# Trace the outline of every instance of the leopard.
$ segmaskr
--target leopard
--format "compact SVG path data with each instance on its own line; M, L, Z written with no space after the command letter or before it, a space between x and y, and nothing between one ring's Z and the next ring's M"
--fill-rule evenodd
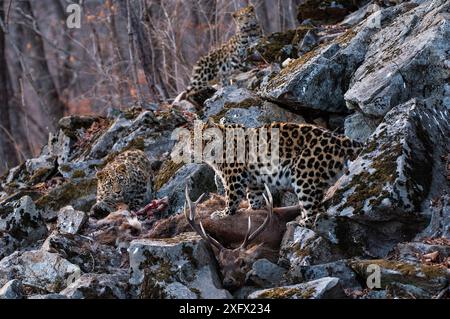
M218 48L212 50L205 56L198 60L193 69L189 84L186 90L186 96L191 96L200 92L208 89L210 81L216 81L220 82L224 85L228 84L229 76L236 71L244 71L248 70L250 66L247 61L248 55L248 50L262 38L262 30L260 26L253 6L248 6L233 13L233 18L237 26L237 30L236 34Z
M362 149L363 144L346 136L312 124L301 124L286 122L275 122L256 128L247 128L238 124L218 124L210 121L203 126L204 132L209 128L218 129L223 137L222 155L202 159L214 170L223 185L226 203L226 208L213 214L215 218L222 218L226 216L235 214L242 200L246 197L250 209L255 210L260 209L265 203L264 197L265 185L274 191L294 191L301 208L299 224L303 226L313 228L319 216L325 216L322 201L327 190L343 173L349 162L354 160ZM262 159L260 150L263 144L267 145L266 158ZM239 149L238 143L245 145L245 149ZM259 148L250 148L250 145L255 145L255 141ZM230 145L234 145L231 151L227 150ZM271 156L276 152L279 156ZM236 136L241 136L240 141Z
M135 211L140 208L151 200L152 188L152 166L150 161L144 151L137 149L130 149L119 154L102 169L96 173L97 185L96 203L91 209L93 215L99 217L104 217L120 208L125 204L129 210Z

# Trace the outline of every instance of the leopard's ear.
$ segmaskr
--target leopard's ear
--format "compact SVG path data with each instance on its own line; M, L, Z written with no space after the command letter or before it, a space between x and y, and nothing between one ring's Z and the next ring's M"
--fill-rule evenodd
M255 10L254 6L252 5L248 6L249 13L250 12L254 12Z

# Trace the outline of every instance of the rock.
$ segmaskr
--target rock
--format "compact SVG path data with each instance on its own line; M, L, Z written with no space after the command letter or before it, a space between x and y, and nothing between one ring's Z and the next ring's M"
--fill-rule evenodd
M446 287L450 278L450 270L444 266L440 265L435 265L415 264L392 260L357 260L351 263L351 266L365 281L372 280L367 278L377 270L374 269L379 269L380 273L380 283L382 289L398 283L413 286L426 291L432 294L436 294ZM372 265L370 269L368 269L368 265Z
M372 28L366 27L356 31L350 30L333 40L330 44L319 47L299 57L282 70L265 85L261 85L259 93L264 99L287 105L292 109L300 111L304 108L337 113L346 111L344 96L352 75L364 58L369 39L373 32Z
M338 1L310 0L304 0L298 7L298 15L297 17L300 22L310 19L316 22L325 23L335 23L343 19L349 13L358 9L358 5L365 1L354 1L342 0Z
M359 112L355 112L355 113L347 117L344 124L345 131L345 135L355 140L363 142L367 140L375 130L380 122L370 118Z
M253 263L252 268L247 274L246 284L247 283L263 288L266 287L271 287L279 285L283 279L283 276L287 270L273 263L266 259L258 259Z
M361 286L358 281L356 274L348 264L347 260L341 260L333 262L316 265L306 266L299 266L295 268L291 268L286 275L288 283L296 283L304 281L310 281L326 277L336 277L340 279L341 286L345 289L361 289Z
M7 233L0 233L0 261L3 257L7 256L21 247L20 241L14 238L14 237Z
M219 299L232 297L229 293L221 288L221 284L215 264L215 260L204 241L199 236L192 233L185 233L171 239L151 240L136 240L131 243L129 248L131 276L130 283L138 287L138 297L143 298L212 298Z
M387 286L386 291L386 298L399 299L430 299L434 296L427 291L421 288L412 285L397 283L395 282Z
M29 176L29 183L34 184L39 182L44 181L49 177L52 172L56 170L56 157L47 155L43 155L34 159L29 159L25 162L26 170Z
M447 14L450 7L450 3L444 0L436 1L429 0L412 9L407 3L399 7L404 10L389 25L384 26L372 37L371 42L367 49L366 58L358 68L352 78L349 89L344 95L348 105L358 109L365 114L377 117L383 117L392 107L405 102L414 97L428 98L433 96L438 97L443 97L445 84L450 75L448 53L450 46L450 27ZM382 9L383 13L388 10L400 10L394 8Z
M39 212L37 211L34 203L29 196L22 196L19 200L8 202L0 206L0 235L0 244L3 248L0 252L0 259L8 255L18 248L28 246L45 237L47 233L47 228L43 219Z
M116 273L122 262L121 252L114 247L101 244L93 240L88 237L75 234L71 234L67 233L63 234L55 232L51 234L44 243L41 249L47 252L58 254L72 263L80 267L83 272L106 272L104 273L112 272Z
M205 120L210 117L216 117L219 113L219 115L225 111L232 108L248 108L252 106L259 105L263 102L252 92L246 89L242 88L238 88L234 86L225 86L217 91L211 98L205 101L204 105L202 118Z
M21 280L24 285L50 292L57 292L63 289L81 274L80 268L66 260L57 254L37 250L24 252L16 252L9 256L4 258L0 262L0 285L3 285L7 282L13 279Z
M208 192L214 192L216 189L214 178L215 172L206 164L201 164L191 163L183 166L177 170L171 172L168 167L166 174L173 174L168 181L163 184L156 194L156 198L162 198L167 196L170 204L168 209L168 213L174 213L179 211L183 207L185 200L184 190L187 183L188 187L189 193L192 198L197 198L202 194Z
M127 297L128 275L94 274L84 274L63 290L60 294L70 299L126 299Z
M431 222L427 227L422 233L418 235L418 238L430 237L435 238L441 237L446 238L450 238L450 194L444 194L435 201L431 201L430 209L431 213ZM449 168L446 172L450 173ZM447 161L450 161L450 157L449 157Z
M334 243L338 244L343 250L355 256L363 253L375 257L384 257L395 244L411 239L423 229L428 218L428 213L418 214L425 208L423 203L441 193L446 184L440 157L445 155L449 137L448 112L441 105L414 99L404 104L397 106L386 115L384 121L372 135L358 159L350 164L347 174L341 177L329 191L325 199L328 214L337 217L330 220L318 222L318 231Z
M337 260L342 258L342 255L337 248L326 239L320 236L313 231L309 229L299 226L298 222L295 221L287 223L287 229L282 241L280 249L280 265L288 267L292 270L302 266L313 265Z
M60 232L74 234L78 233L86 222L88 218L87 214L85 212L76 210L71 206L68 206L61 208L58 214L57 226Z
M402 243L398 244L395 248L394 254L398 260L405 262L414 263L418 263L422 262L423 256L431 254L436 254L436 260L432 261L437 263L442 262L448 257L450 256L450 242L448 239L446 245L444 240L435 240L435 244L431 244L433 241L433 239L429 239L430 244L421 242L414 242Z
M264 101L261 106L252 107L245 109L237 108L233 108L227 111L220 120L221 123L228 124L239 124L251 128L260 127L266 124L269 124L273 122L283 122L302 123L306 123L305 119L300 115L291 112L273 103L266 101Z
M258 52L261 56L264 61L271 63L276 62L280 63L288 58L294 58L298 57L297 54L296 45L300 43L304 37L307 32L312 29L312 26L303 25L295 29L282 32L276 32L262 38L258 43L253 49L253 51Z
M256 291L249 295L249 299L327 299L346 298L345 294L340 284L339 278L331 277L327 277L295 285L279 287Z
M76 137L77 130L84 129L88 129L94 122L98 120L98 116L82 115L72 115L61 118L58 123L60 128L67 136L72 137Z
M310 51L316 46L318 45L319 39L319 38L314 29L310 29L305 35L300 44L298 48L298 51L302 54L304 54Z
M91 178L95 177L95 174L99 168L103 165L103 161L95 159L94 160L80 161L75 161L63 163L58 166L58 170L64 178L69 179L74 179Z
M74 209L82 211L89 211L92 205L95 204L96 196L97 180L94 178L83 178L79 179L73 179L51 189L35 202L37 209L43 212L57 212L62 208L66 206L71 205Z
M1 289L0 287L0 300L3 299L21 299L23 298L22 289L22 284L20 280L13 279L5 284Z

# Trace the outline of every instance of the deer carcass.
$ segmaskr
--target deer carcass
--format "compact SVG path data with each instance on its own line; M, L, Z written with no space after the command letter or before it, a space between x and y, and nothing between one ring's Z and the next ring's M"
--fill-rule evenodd
M265 258L275 263L278 258L279 247L286 228L286 224L300 214L301 205L279 208L273 208L273 200L270 192L266 185L267 196L264 195L267 207L260 210L239 209L236 214L219 219L210 219L210 213L220 206L225 205L224 201L217 196L209 201L199 204L203 197L203 194L194 202L190 199L187 188L185 192L186 200L184 212L186 216L178 215L155 226L149 237L160 237L173 236L193 229L208 243L213 247L223 278L224 287L231 290L241 287L245 281L247 272L251 269L254 262L258 259ZM196 216L200 219L199 223L196 222Z

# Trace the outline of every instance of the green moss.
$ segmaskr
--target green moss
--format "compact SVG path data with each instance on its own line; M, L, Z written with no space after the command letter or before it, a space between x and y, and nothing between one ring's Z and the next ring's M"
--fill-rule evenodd
M277 288L271 289L263 293L259 296L260 298L271 299L288 299L296 297L296 298L303 299L309 299L313 297L316 291L314 287L309 287L305 289L295 288L286 288L281 287Z
M172 178L177 171L185 164L183 163L176 163L171 160L169 160L165 162L164 163L158 172L155 176L153 181L155 190L157 191Z
M384 198L388 198L390 194L383 188L386 183L394 183L398 176L396 160L403 154L403 148L399 141L399 137L392 137L391 143L385 143L381 146L377 143L387 132L381 132L377 139L372 142L361 154L362 157L371 157L376 149L380 149L380 154L376 157L371 159L371 167L375 171L371 173L365 170L354 176L348 185L336 191L331 201L331 205L338 205L342 200L346 192L352 192L347 198L344 205L341 209L352 207L354 214L364 214L363 208L367 200L373 207L379 206Z
M76 182L72 181L67 182L59 187L53 189L49 192L37 200L36 203L37 208L42 209L49 209L58 210L74 201L90 194L95 194L97 183L96 178L80 180Z

